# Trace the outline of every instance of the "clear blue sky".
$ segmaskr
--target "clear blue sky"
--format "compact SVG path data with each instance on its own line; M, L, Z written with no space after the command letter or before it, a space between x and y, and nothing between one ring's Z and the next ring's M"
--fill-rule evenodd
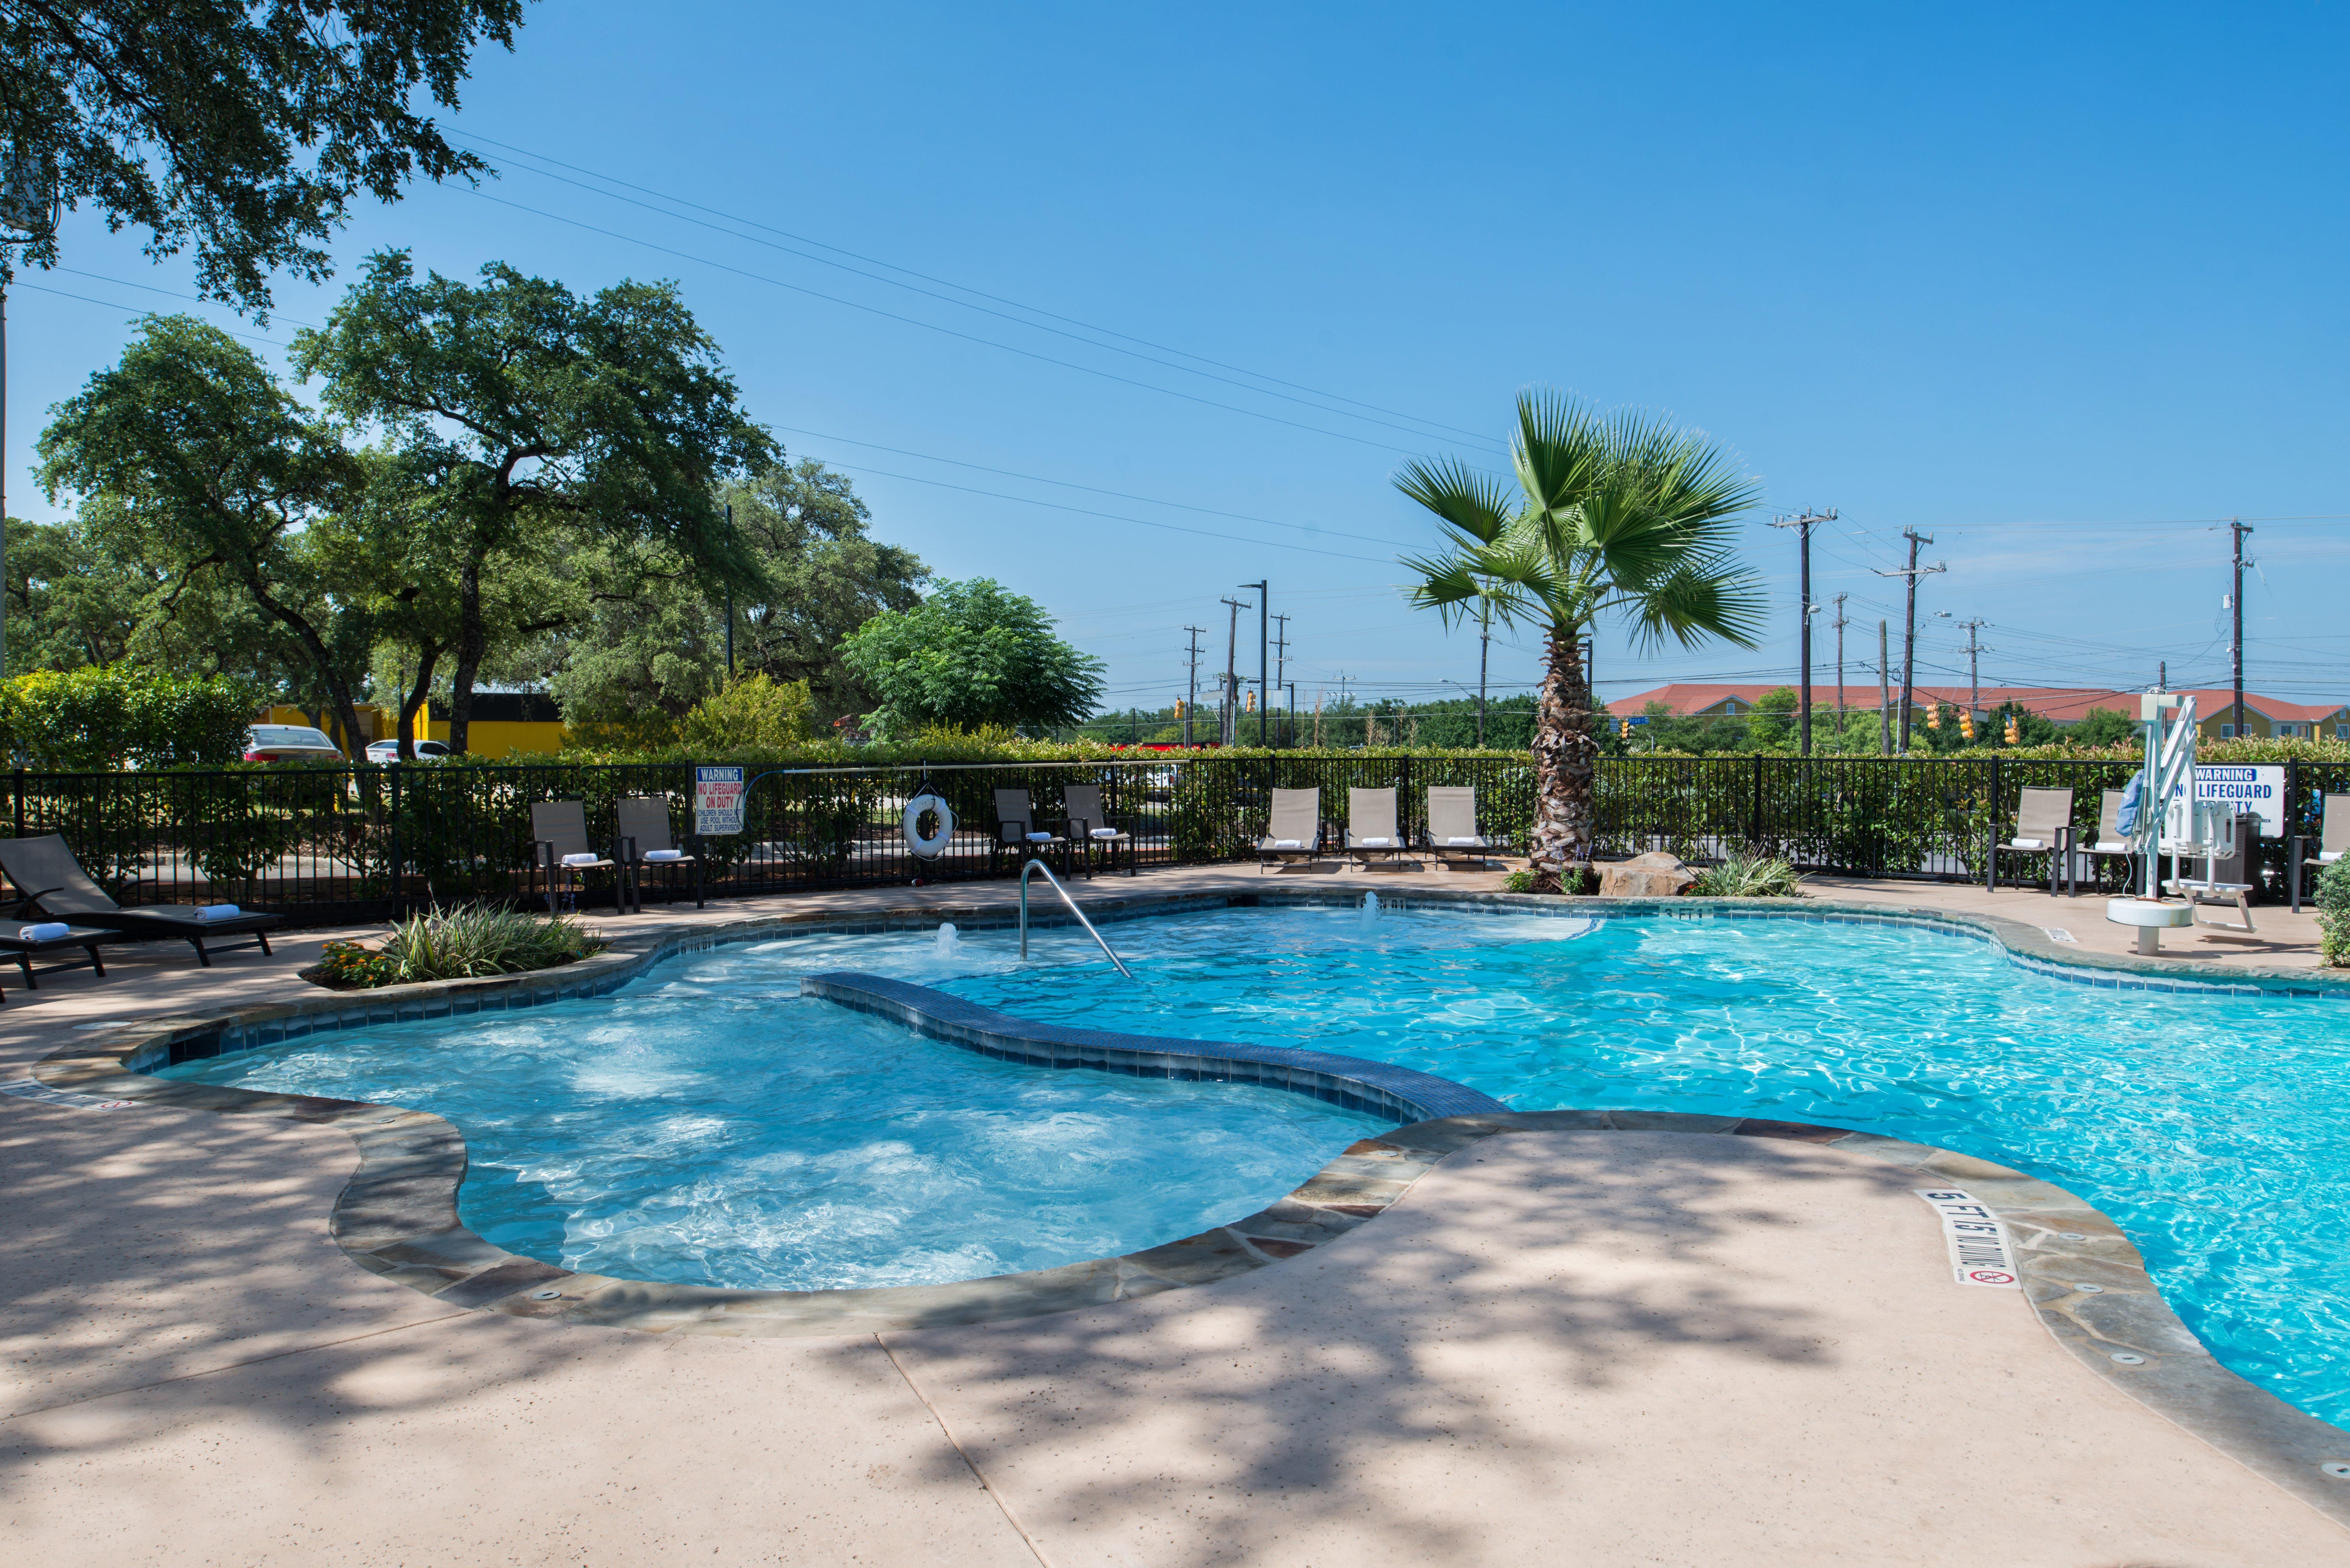
M455 275L498 258L588 290L623 276L673 276L724 348L751 408L791 449L851 471L884 536L950 576L993 576L1044 602L1111 670L1112 702L1163 703L1180 689L1186 622L1225 635L1221 597L1261 576L1289 621L1298 689L1433 696L1476 679L1476 643L1402 604L1394 556L1431 537L1388 477L1409 454L1497 455L1514 392L1534 384L1666 411L1731 445L1766 485L1748 543L1775 597L1772 641L1644 656L1611 629L1598 659L1610 695L1676 678L1794 679L1794 545L1771 512L1839 508L1818 539L1814 597L1847 593L1854 684L1887 613L1905 525L1935 537L1919 680L1964 678L1962 618L1984 618L1985 682L2143 686L2168 658L2174 683L2225 683L2226 515L2262 519L2247 590L2249 686L2298 701L2350 699L2345 325L2344 82L2350 33L2340 8L1723 6L761 6L536 5L514 53L481 58L456 129L649 188L655 212L528 171L540 162L482 142L504 178L359 210L338 254L397 244ZM11 295L7 501L17 515L53 516L27 482L40 412L120 351L127 313L22 289ZM111 279L185 289L185 265L152 266L87 213L70 223L65 265ZM25 281L136 308L175 301L63 272ZM1498 686L1536 679L1536 643L1523 636L1493 649ZM340 286L281 288L281 320L318 321Z

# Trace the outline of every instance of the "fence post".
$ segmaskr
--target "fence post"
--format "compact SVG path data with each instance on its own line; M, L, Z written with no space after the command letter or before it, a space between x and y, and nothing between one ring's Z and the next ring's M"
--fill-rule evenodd
M25 792L26 770L20 766L15 770L14 802L14 815L15 836L21 838L25 836Z
M1764 755L1759 752L1753 754L1752 822L1749 842L1750 852L1760 852L1762 843L1763 793L1764 785Z
M2000 842L2001 828L2003 819L2003 794L2002 789L2002 759L1995 753L1991 760L1990 798L1987 828L1986 855L1996 858L1995 846Z
M401 783L400 764L396 763L390 770L389 791L390 819L389 840L390 877L389 895L393 904L396 916L404 917L407 911L402 902L403 877L401 819Z

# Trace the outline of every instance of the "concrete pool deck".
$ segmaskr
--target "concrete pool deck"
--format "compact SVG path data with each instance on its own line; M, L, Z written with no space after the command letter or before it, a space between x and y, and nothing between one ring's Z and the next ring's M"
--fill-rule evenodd
M324 1224L356 1157L338 1129L152 1106L94 1110L0 1096L1 1535L26 1563L669 1562L1117 1563L2350 1563L2350 1532L2084 1369L2013 1293L1955 1285L1939 1225L1907 1175L1835 1147L1663 1132L1517 1131L1453 1153L1376 1220L1287 1262L1213 1284L1047 1318L832 1339L726 1340L574 1327L458 1310L353 1267ZM127 950L106 979L68 972L0 1009L0 1081L16 1081L88 1022L246 1007L318 994L292 976L329 933L299 933L272 961L244 953L202 971L182 949ZM970 884L731 903L609 923L615 933L776 912L1001 911L1006 888ZM1295 878L1217 868L1078 884L1080 899L1256 890ZM1499 874L1327 873L1365 888L1499 886ZM1946 909L1933 888L1901 886L1902 903Z

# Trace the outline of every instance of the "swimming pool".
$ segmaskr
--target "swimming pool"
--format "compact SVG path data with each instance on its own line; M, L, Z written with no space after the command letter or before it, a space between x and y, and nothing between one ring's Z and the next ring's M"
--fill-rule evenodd
M2032 1171L2095 1203L2129 1232L2174 1309L2231 1368L2318 1417L2350 1427L2350 1374L2332 1347L2350 1340L2350 1144L2334 1106L2350 1104L2350 1005L2317 999L2097 990L2018 969L1991 943L1920 927L1416 909L1366 921L1353 909L1306 907L1166 914L1107 929L1142 981L1119 981L1081 931L1041 930L1023 968L1012 933L804 935L670 961L613 996L504 1014L323 1035L171 1069L168 1076L421 1106L456 1120L473 1147L461 1209L468 1223L510 1250L621 1277L785 1287L925 1282L1108 1255L1185 1235L1262 1208L1375 1122L1280 1090L1144 1080L993 1062L796 994L802 974L847 969L918 981L1036 1022L1334 1051L1463 1082L1516 1108L1646 1107L1822 1122L1948 1147Z
M611 996L562 1002L531 1011L321 1034L167 1068L165 1078L372 1101L434 1111L463 1131L470 1160L458 1204L465 1225L501 1247L580 1272L675 1283L795 1290L936 1283L1113 1256L1190 1235L1254 1212L1299 1186L1350 1142L1391 1124L1279 1089L1045 1070L991 1059L799 993L793 942L732 946L671 961Z

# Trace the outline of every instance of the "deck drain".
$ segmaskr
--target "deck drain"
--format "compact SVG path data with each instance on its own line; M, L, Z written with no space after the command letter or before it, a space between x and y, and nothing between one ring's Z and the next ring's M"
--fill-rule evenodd
M2116 1363L2124 1366L2139 1366L2145 1364L2146 1358L2137 1354L2125 1352L2113 1354L2109 1358Z
M2074 1287L2076 1291L2087 1293L2104 1293L2105 1287L2095 1283L2078 1282Z
M562 1293L559 1289L546 1289L533 1293L533 1299L539 1300L549 1300L559 1299Z
M2070 1242L2083 1241L2087 1239L2085 1233L2074 1232L2061 1232L2057 1234L2059 1240Z
M2323 1474L2335 1480L2350 1480L2350 1464L2339 1461L2323 1462L2317 1467Z

